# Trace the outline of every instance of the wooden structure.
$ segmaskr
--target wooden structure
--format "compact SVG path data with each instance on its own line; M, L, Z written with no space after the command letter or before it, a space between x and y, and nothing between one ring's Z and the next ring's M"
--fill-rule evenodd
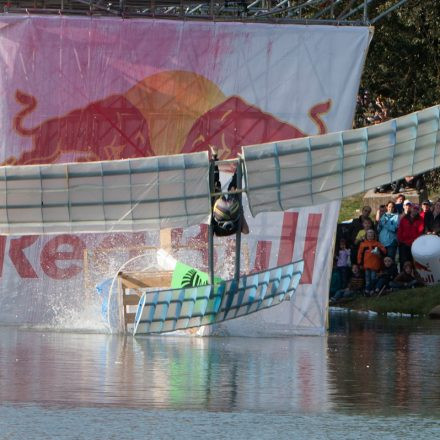
M134 309L138 304L140 299L146 288L168 288L171 286L172 272L165 271L161 272L118 272L118 293L121 299L123 319L125 332L127 332L128 326L133 324L135 321L136 311Z
M363 198L363 202L364 206L370 206L372 209L372 217L374 217L380 205L386 205L388 201L393 200L391 201L396 201L397 194L387 193L375 193L374 190L370 190L366 192ZM405 190L399 193L404 195L406 199L407 199L413 203L419 204L428 197L425 191L419 194L414 190Z

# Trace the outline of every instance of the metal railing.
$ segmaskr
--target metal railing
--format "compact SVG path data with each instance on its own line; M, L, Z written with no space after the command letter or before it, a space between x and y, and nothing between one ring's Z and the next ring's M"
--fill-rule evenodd
M0 13L7 14L15 13L40 14L63 14L105 16L120 16L126 18L133 17L181 19L199 19L222 21L264 21L284 23L329 24L342 25L368 25L374 23L383 18L407 2L407 0L396 0L374 15L371 11L371 5L374 0L246 0L222 1L210 0L206 1L188 0L0 0Z

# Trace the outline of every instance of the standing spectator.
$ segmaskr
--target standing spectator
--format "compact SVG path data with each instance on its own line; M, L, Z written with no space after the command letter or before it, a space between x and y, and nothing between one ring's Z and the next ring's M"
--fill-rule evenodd
M388 256L386 256L383 261L384 265L380 271L378 275L378 279L376 284L376 288L375 292L379 295L383 293L383 291L390 289L390 282L393 281L398 274L396 266L393 259Z
M406 199L403 203L403 211L400 215L400 219L401 218L406 215L410 213L411 210L413 205L411 201L407 200Z
M358 252L359 246L365 239L366 237L366 232L371 229L374 230L373 222L371 218L367 218L363 220L363 225L362 229L360 229L357 235L354 240L352 247L352 254L355 258Z
M404 261L403 268L402 272L397 275L394 280L390 282L390 287L393 289L407 289L416 287L420 287L424 286L424 283L415 269L414 271L413 265L411 261Z
M420 215L424 220L427 212L431 212L431 202L428 200L426 200L422 202Z
M437 200L434 205L433 210L425 213L424 226L424 230L426 234L433 234L440 235L440 200Z
M376 212L375 220L377 225L379 221L383 214L387 211L386 206L387 205L380 205L378 210Z
M374 291L377 279L377 275L382 265L382 256L386 254L386 249L376 238L374 230L369 229L366 234L366 240L360 244L358 252L358 264L364 269L365 277L365 292L366 296L370 296Z
M398 194L396 198L395 207L396 212L399 214L399 215L403 213L403 205L405 200L405 196L402 194Z
M399 249L399 258L401 270L403 270L403 264L404 262L413 260L411 250L411 246L415 239L422 235L424 230L424 222L419 213L419 206L414 204L409 212L402 217L401 217L397 232L397 237Z
M347 285L348 279L349 270L351 265L351 250L347 247L347 243L345 239L341 238L339 242L339 249L336 256L337 262L336 261L338 271L340 275L342 289L345 289Z
M386 206L386 213L382 215L379 221L377 228L379 235L379 240L385 247L387 252L387 256L391 257L394 260L397 250L397 231L399 223L399 217L397 213L395 213L395 204L393 201L389 201Z
M362 209L361 215L357 218L352 220L351 227L351 242L354 243L359 232L359 231L363 229L363 221L366 219L371 220L370 215L372 210L370 206L364 206Z
M366 236L366 232L371 229L375 230L374 229L374 224L372 219L370 218L365 218L362 223L362 227L359 231L355 238L354 243L358 247L360 243L365 240Z

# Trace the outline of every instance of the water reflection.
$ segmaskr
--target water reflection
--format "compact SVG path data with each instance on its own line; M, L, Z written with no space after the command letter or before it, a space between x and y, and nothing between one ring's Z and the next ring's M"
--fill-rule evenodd
M0 401L75 406L115 406L129 408L187 410L222 412L259 412L267 414L316 413L340 411L351 413L388 415L402 412L438 416L440 406L440 328L439 324L412 320L386 320L333 315L329 337L300 337L276 339L161 337L134 338L95 334L51 333L4 328L0 328Z
M0 399L4 402L34 402L82 405L99 404L132 407L182 409L197 409L215 411L236 411L259 410L270 412L297 410L302 411L321 411L327 409L326 339L318 337L283 339L155 337L138 339L96 335L19 331L9 328L0 330Z
M359 316L334 316L332 333L328 340L329 359L328 366L332 384L332 400L338 408L351 411L355 408L382 413L386 415L398 413L402 411L430 415L439 415L440 391L440 326L438 322L416 319L395 319Z

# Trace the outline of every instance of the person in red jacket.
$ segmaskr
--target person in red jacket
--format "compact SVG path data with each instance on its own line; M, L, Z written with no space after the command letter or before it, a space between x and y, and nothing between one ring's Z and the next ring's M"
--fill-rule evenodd
M403 263L407 261L413 261L411 250L411 245L417 238L423 234L424 228L424 222L419 213L419 206L415 204L412 204L410 211L401 218L397 232L397 236L399 247L399 261L401 270L403 270Z
M386 253L386 249L380 242L376 240L376 236L374 230L369 229L366 233L366 240L360 244L358 252L358 264L363 267L365 275L365 295L369 296L374 292L378 276L377 275L382 265L382 260Z

